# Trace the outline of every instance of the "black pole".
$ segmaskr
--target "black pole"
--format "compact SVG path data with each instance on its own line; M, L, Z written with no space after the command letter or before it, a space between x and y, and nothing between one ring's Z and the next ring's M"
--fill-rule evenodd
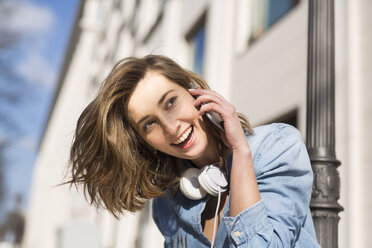
M334 55L334 0L309 0L308 39L308 62L307 95L307 117L306 142L314 174L314 179L312 197L310 205L318 240L322 248L338 248L338 224L339 218L338 213L344 209L337 202L340 192L340 180L337 168L341 163L336 159L335 150L335 93L334 86L335 82Z

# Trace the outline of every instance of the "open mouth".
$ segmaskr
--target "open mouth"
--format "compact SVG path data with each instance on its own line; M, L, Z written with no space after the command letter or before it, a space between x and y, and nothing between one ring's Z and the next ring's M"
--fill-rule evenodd
M193 133L194 132L192 124L183 134L176 142L172 144L180 148L186 148L186 147L192 139L194 137Z

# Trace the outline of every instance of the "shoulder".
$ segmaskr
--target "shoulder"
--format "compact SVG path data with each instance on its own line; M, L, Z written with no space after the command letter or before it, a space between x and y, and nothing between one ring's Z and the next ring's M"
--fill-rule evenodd
M269 124L260 126L253 128L254 132L252 135L248 135L247 137L247 141L253 145L257 144L258 143L270 141L272 139L285 138L291 138L296 140L298 139L302 139L300 132L294 127L288 124L282 123L272 123L274 124Z
M280 166L285 164L290 167L293 166L299 166L298 163L292 163L295 161L301 160L310 170L310 163L304 142L300 132L294 127L290 125L281 123L272 123L274 124L265 125L254 128L254 134L247 136L247 141L250 146L256 170L258 173L269 169L273 169L272 167Z

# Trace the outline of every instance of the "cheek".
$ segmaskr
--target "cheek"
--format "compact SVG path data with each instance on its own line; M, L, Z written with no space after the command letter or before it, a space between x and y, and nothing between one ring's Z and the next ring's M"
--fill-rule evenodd
M183 105L180 112L188 115L190 119L191 118L196 119L200 117L198 109L194 106L193 101L188 103L184 105Z
M164 143L163 135L158 131L160 130L155 130L149 134L145 137L144 138L145 142L151 146L152 147L156 149L157 149L163 145L161 144L165 144Z

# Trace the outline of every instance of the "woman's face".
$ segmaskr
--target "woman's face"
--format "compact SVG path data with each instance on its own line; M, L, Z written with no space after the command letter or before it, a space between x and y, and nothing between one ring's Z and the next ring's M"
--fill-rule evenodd
M201 166L211 163L216 162L216 157L208 143L207 135L203 120L198 111L193 104L194 98L188 91L179 85L169 80L160 73L153 71L148 71L145 76L138 84L129 100L128 107L131 123L145 141L152 147L157 150L175 157L192 160L196 165Z

